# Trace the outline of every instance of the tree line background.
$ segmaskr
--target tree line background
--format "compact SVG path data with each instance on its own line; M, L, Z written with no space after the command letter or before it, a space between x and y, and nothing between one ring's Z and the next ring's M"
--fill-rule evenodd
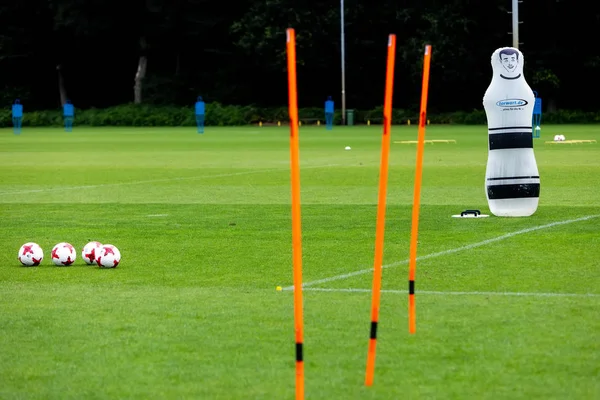
M287 105L285 29L292 26L297 31L299 107L321 107L327 95L332 95L339 109L341 85L340 1L276 0L221 1L203 0L20 0L0 4L0 101L8 107L18 96L28 109L56 109L69 98L78 109L108 107L133 102L155 105L192 105L199 94L208 102L266 107ZM470 111L481 108L482 97L491 79L490 56L497 47L512 46L511 0L345 0L346 78L347 108L371 109L383 103L387 34L397 34L397 50L394 108L416 109L419 103L424 45L432 44L432 56L429 106L430 112ZM525 0L519 4L521 50L525 57L525 78L544 100L544 110L567 109L596 111L600 105L600 43L600 3L551 0Z

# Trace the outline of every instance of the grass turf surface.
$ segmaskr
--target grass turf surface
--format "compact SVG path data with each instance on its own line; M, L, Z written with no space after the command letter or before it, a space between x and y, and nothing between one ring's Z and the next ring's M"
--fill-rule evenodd
M25 129L18 137L9 130L0 130L0 397L4 399L133 398L294 399L294 332L292 291L275 292L276 285L289 286L292 280L289 157L289 129L284 127L207 128L203 136L190 129L76 128L72 134L56 129ZM543 126L542 138L534 141L542 188L539 211L527 218L454 219L449 216L474 207L489 214L484 189L487 142L486 127L429 126L426 139L455 139L457 143L425 145L417 274L417 335L408 335L406 287L416 145L391 144L382 300L374 387L366 388L363 383L370 322L370 296L382 127L300 128L301 159L305 332L306 397L311 399L500 398L590 399L600 397L600 186L600 144L544 144L558 133L570 139L599 139L600 126ZM117 245L124 259L116 270L102 270L82 264L80 250L90 239ZM67 240L80 251L74 267L53 267L48 257L53 244ZM22 268L16 259L17 249L28 240L41 244L46 256L40 267ZM392 140L416 140L416 127L393 127Z

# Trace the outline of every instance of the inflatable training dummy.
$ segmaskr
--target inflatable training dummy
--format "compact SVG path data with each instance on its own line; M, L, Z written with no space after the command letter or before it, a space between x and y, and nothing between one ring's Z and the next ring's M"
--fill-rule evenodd
M531 216L537 210L540 191L540 179L533 148L532 125L532 116L534 104L534 94L523 76L524 59L522 53L517 48L505 47L496 50L492 55L491 62L493 73L492 80L483 98L483 103L487 118L488 128L488 156L485 179L486 196L491 213L497 216L510 217Z

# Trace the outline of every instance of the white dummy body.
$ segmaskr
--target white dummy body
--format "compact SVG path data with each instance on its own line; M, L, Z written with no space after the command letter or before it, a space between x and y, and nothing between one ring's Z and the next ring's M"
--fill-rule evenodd
M496 50L491 57L493 75L492 80L483 98L483 103L487 118L488 128L488 159L486 169L485 184L486 194L491 213L497 216L514 217L531 216L537 209L539 200L540 186L539 174L533 150L532 123L532 116L534 104L534 95L523 75L524 58L517 48L505 47Z

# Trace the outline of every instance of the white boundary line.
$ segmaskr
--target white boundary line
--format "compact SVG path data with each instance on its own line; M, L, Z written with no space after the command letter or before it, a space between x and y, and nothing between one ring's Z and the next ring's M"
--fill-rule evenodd
M417 260L422 260L434 258L467 250L483 246L517 236L535 231L578 222L589 220L595 218L600 217L600 214L596 215L591 215L575 219L560 221L534 227L528 228L513 232L493 238L463 246L458 248L446 250L418 257ZM341 280L360 275L370 273L374 270L370 268L321 279L307 282L302 285L303 288L325 283ZM388 268L406 264L410 261L408 259L381 266L383 268ZM283 287L282 290L293 290L294 286Z
M230 173L202 176L184 177L137 181L113 183L106 184L74 186L28 190L9 192L0 192L0 195L15 195L46 192L69 190L74 190L95 188L145 184L152 183L166 182L201 179L207 179L254 174L286 171L285 169L280 168L276 169L266 169L246 171L234 173ZM337 166L340 164L326 164L328 165L308 166L303 167L303 169L324 168Z
M478 291L418 291L419 294L438 295L447 296L445 295L467 296L471 295L476 296L511 296L534 297L600 297L600 294L592 293L557 293L529 292L500 292ZM364 293L371 293L372 289L342 288L338 289L330 288L312 288L310 287L302 290L308 291L323 292L341 292ZM408 290L381 290L382 293L403 294L408 294Z

